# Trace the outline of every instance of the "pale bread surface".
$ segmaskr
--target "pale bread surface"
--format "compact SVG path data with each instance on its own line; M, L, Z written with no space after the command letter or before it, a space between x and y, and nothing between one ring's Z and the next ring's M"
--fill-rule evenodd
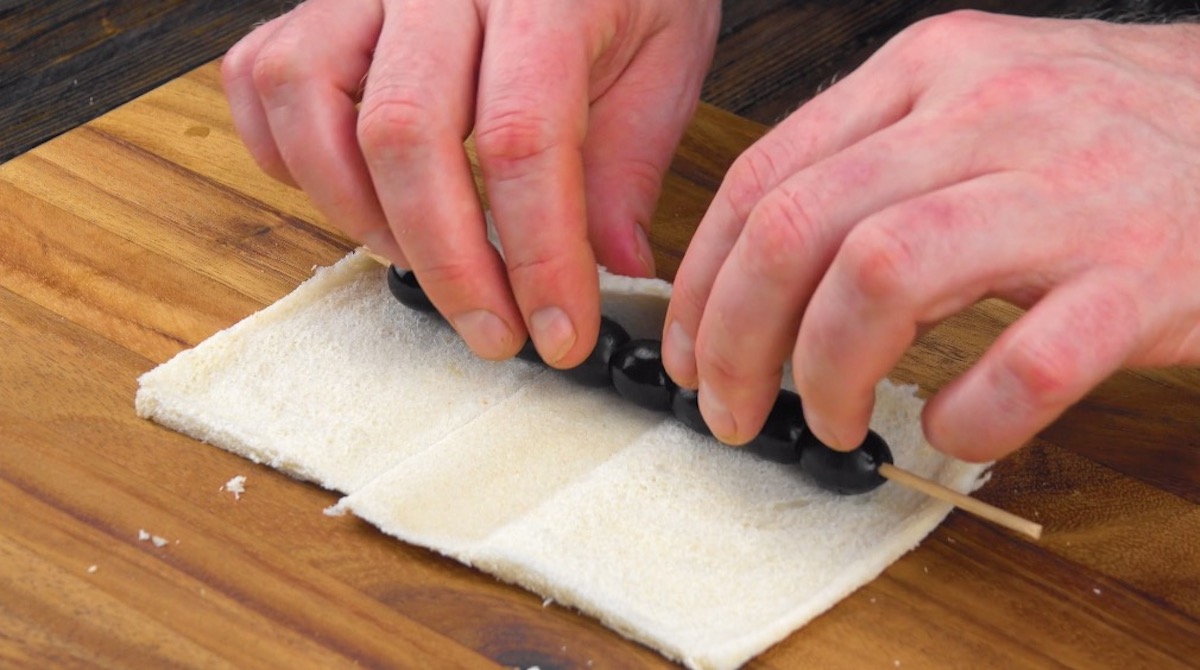
M386 289L383 268L358 253L322 271L287 297L142 376L136 403L139 415L301 478L351 494L339 504L398 538L431 548L595 616L610 627L694 668L733 668L745 662L873 578L932 530L950 507L889 484L864 496L842 497L819 490L792 469L764 462L690 432L668 417L632 407L610 390L586 390L525 361L491 363L475 359L447 326L397 305ZM891 443L898 464L962 491L974 489L986 466L950 461L924 444L913 389L881 383L872 426ZM633 280L602 273L603 311L639 337L659 337L669 286L658 280Z
M142 376L136 402L139 414L191 436L343 493L354 490L504 399L544 371L529 363L499 364L475 358L457 336L433 317L408 310L391 298L384 281L384 269L364 255L353 255L317 274L288 296Z

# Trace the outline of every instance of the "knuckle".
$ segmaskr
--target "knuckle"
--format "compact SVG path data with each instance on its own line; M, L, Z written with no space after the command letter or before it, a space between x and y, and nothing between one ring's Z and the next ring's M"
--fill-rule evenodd
M430 264L422 264L418 266L416 259L410 259L414 265L414 271L424 290L428 293L446 295L448 287L468 286L479 277L479 264L471 262L465 259L454 259L446 261L435 261Z
M251 76L256 89L265 95L269 95L305 79L310 71L310 66L303 51L292 47L288 41L275 40L263 46L254 57L251 67Z
M918 263L911 242L903 232L892 226L880 225L863 225L854 229L844 241L840 254L843 265L853 288L866 298L880 301L905 296L918 269Z
M624 181L631 188L630 192L639 196L641 201L652 205L656 200L663 183L663 168L650 159L631 157L620 164Z
M1003 368L1016 387L1013 402L1034 412L1054 407L1069 399L1071 390L1079 374L1076 355L1071 349L1071 344L1063 339L1052 339L1048 337L1025 338L1007 351L1002 361Z
M561 137L552 120L547 117L524 110L489 114L480 119L476 129L475 141L481 165L490 176L501 179L506 179L521 176L527 171L527 165L549 152L561 143Z
M977 30L983 24L988 22L986 13L963 9L940 14L920 20L904 31L908 38L915 44L933 43L939 45L943 45L948 41L957 41L962 40Z
M885 46L889 55L899 56L901 62L907 64L907 69L920 69L929 63L943 63L946 53L958 53L971 44L977 46L985 39L994 19L985 13L971 10L958 10L922 19L906 28Z
M428 141L433 136L435 113L421 96L393 90L376 91L365 100L359 114L356 129L357 139L367 161L388 160Z
M819 243L819 223L807 209L806 199L795 189L777 189L761 201L754 211L743 232L745 244L739 247L747 266L768 280L789 281L796 275L795 266L801 259L812 258Z
M579 267L568 262L566 254L526 249L519 259L508 255L505 259L510 280L514 289L521 293L519 287L530 287L563 286L573 284L570 280L574 271Z
M232 78L253 78L254 65L260 53L266 45L270 43L277 30L278 26L285 20L287 15L283 15L258 27L235 43L221 59L221 71L222 77L227 83Z
M778 163L769 150L759 148L755 145L745 152L732 164L725 181L726 197L729 204L738 220L746 221L756 206L780 178Z
M247 38L235 44L222 59L220 69L222 81L227 86L236 79L240 79L250 73L255 59L255 53Z

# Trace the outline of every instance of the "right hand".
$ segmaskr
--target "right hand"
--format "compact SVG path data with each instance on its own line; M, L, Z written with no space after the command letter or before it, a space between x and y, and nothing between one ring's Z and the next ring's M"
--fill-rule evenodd
M694 108L711 56L719 19L718 0L310 0L246 36L224 59L222 73L236 128L258 163L270 176L303 189L329 221L400 267L413 269L429 297L479 356L496 360L514 355L531 332L540 354L549 364L566 368L582 362L594 346L600 316L595 262L627 275L653 275L653 262L645 234L673 151ZM473 132L494 219L506 256L503 260L487 241L485 221L462 142Z

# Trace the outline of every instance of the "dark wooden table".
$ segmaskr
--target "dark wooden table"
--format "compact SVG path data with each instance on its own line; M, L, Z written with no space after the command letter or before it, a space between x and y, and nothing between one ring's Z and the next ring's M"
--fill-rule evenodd
M281 0L148 0L137 2L109 0L0 1L0 163L219 56L254 25L298 3ZM968 8L1020 14L1055 15L1089 12L1110 15L1153 4L1152 14L1195 5L1181 0L1030 0L1010 1L980 0L917 2L906 0L799 1L795 0L724 0L724 20L713 68L702 95L707 102L760 123L772 124L836 75L854 67L892 35L920 18L955 9Z

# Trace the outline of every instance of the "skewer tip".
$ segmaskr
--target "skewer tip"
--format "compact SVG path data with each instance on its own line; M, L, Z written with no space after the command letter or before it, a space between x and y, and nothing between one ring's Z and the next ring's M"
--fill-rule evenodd
M879 468L880 475L896 483L951 504L959 509L1036 540L1040 540L1043 530L1042 525L991 505L903 469L888 463L882 463Z

